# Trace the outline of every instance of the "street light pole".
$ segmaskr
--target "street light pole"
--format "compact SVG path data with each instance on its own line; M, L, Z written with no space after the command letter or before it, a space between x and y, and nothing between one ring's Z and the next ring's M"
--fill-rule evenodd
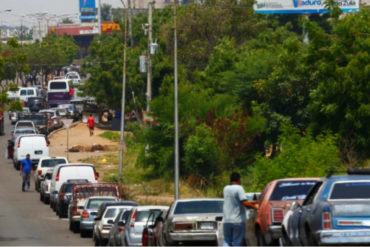
M174 179L175 185L175 200L179 200L179 133L178 112L178 68L177 59L177 15L176 11L177 9L177 0L174 0L174 116L175 138L175 151L174 149L175 157L175 170L174 175L175 175Z
M101 29L101 0L99 0L98 5L98 32L100 36L102 34Z
M148 38L147 67L147 94L146 92L147 104L146 109L147 113L149 113L151 109L150 104L152 96L152 58L151 54L152 38L152 10L154 2L153 0L149 0L148 3Z

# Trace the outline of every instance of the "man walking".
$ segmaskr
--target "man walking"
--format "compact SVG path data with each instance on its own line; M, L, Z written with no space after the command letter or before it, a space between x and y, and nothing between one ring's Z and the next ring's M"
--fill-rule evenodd
M93 118L91 113L89 117L87 120L87 124L89 129L90 135L91 137L94 133L94 129L95 121L94 116Z
M255 202L248 202L243 188L241 185L241 176L238 172L233 172L230 177L231 184L224 187L223 193L224 197L224 201L223 212L224 215L223 222L224 246L239 246L243 245L243 243L245 232L245 226L246 216L245 207L256 209L258 208L258 204Z
M30 188L30 180L31 174L32 162L30 158L30 154L27 154L25 159L22 160L20 164L20 174L22 177L22 191L25 192L25 187L27 184L27 190L31 189Z

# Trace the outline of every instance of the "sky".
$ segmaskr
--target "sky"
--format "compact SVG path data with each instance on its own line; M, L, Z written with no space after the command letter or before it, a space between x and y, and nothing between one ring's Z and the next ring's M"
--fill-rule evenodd
M57 19L52 17L54 14L59 16L63 15L72 19L76 19L78 15L79 11L79 0L0 0L0 25L16 26L20 26L23 19L23 25L30 26L36 25L38 22L36 18L29 15L40 13L47 13L50 17L49 23L54 25ZM122 4L120 0L101 0L102 4L106 3L111 5L114 7L122 7ZM11 12L5 12L3 11L11 8ZM96 0L96 5L98 5L98 0Z

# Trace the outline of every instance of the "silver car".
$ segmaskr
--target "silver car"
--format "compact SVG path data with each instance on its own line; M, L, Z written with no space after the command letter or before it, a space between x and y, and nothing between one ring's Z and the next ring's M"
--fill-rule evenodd
M223 199L219 198L210 199L202 198L200 199L184 199L175 201L171 206L168 212L166 219L164 219L164 223L161 234L161 241L163 245L175 245L181 242L211 242L214 244L219 244L218 233L218 228L222 226L223 210Z
M53 170L54 169L50 169L46 171L46 172L42 177L40 184L40 201L42 201L46 204L48 204L50 200L50 187Z
M102 203L107 202L117 201L117 197L105 196L95 196L88 198L84 206L83 213L82 211L80 222L80 233L81 237L85 237L89 235L93 232L94 222L94 220L97 214L98 209Z
M146 226L151 210L157 209L160 210L164 210L169 208L165 206L139 206L132 209L128 218L128 220L124 229L121 233L122 244L124 245L131 246L141 246L142 244L142 236L145 225Z

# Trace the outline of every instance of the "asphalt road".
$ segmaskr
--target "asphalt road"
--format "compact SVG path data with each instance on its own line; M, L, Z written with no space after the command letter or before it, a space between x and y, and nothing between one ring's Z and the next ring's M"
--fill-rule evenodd
M31 190L28 192L21 192L21 185L22 180L19 171L14 170L12 161L5 158L5 150L7 146L7 141L10 136L10 131L14 127L10 125L7 114L5 114L5 136L0 136L0 245L13 246L24 246L28 245L39 246L49 246L53 245L62 246L84 246L93 245L92 238L81 238L79 234L75 234L69 231L68 226L68 220L64 219L59 219L49 206L42 203L39 199L39 194L35 191L33 178L31 181Z

